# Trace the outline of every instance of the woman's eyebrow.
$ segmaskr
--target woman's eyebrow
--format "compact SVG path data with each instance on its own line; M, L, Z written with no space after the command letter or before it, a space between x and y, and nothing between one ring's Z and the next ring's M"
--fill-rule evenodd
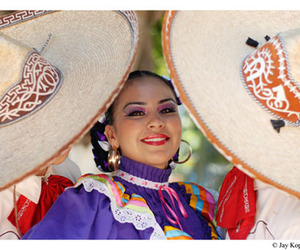
M145 106L147 104L144 102L130 102L126 104L123 108L123 111L127 106L132 105L141 105Z
M170 101L174 102L176 105L176 101L172 98L165 98L167 99L163 99L158 102L160 104Z
M127 106L132 105L139 105L144 106L148 104L145 102L130 102L126 104L123 108L123 111ZM167 99L163 99L159 101L158 100L158 104L160 104L170 101L174 102L176 105L176 101L172 98L165 98Z

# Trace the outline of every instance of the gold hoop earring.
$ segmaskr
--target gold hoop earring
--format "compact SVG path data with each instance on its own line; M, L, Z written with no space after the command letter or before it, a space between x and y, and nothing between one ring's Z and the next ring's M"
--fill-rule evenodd
M171 160L175 163L178 164L182 164L188 161L190 158L192 154L192 149L189 143L185 140L181 140L181 141L186 143L188 145L189 149L189 153L186 159L182 161L177 161L173 159Z
M121 158L119 150L115 148L110 148L108 155L108 165L110 170L113 171L117 170L121 162Z

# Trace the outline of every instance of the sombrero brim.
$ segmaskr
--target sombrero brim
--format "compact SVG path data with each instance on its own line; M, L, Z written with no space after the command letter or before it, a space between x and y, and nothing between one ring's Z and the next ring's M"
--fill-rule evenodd
M19 121L0 128L0 157L1 163L0 190L14 183L35 172L57 158L89 130L114 99L123 85L128 75L137 51L139 34L137 20L134 12L108 11L52 11L48 12L30 11L21 11L1 18L0 27L0 32L39 50L44 46L49 34L53 35L42 54L45 59L61 71L63 79L60 89L49 103L33 114Z
M261 180L300 198L300 190L299 181L300 177L298 148L300 136L300 128L286 127L278 133L272 128L270 120L275 118L253 100L242 84L240 72L242 61L255 49L245 44L248 37L255 39L261 44L265 43L265 35L272 37L283 31L300 28L300 12L295 11L171 11L165 14L163 26L163 51L171 77L177 87L183 102L199 128L220 153L239 168L251 176Z

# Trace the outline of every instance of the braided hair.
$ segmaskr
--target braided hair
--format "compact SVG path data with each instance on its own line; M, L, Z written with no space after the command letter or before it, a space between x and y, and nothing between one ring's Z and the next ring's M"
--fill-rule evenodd
M110 148L110 144L109 144L105 134L105 129L106 125L113 125L114 121L113 116L115 100L103 116L99 120L92 128L90 132L92 148L95 163L98 169L103 172L109 172L113 171L108 167L108 153ZM147 77L153 77L161 80L170 87L176 98L177 106L182 104L176 92L170 79L163 76L159 76L159 75L149 71L134 71L130 73L128 78L125 84L134 79L142 78ZM178 160L179 148L177 152L172 159ZM173 161L169 161L169 166L174 167L171 163Z

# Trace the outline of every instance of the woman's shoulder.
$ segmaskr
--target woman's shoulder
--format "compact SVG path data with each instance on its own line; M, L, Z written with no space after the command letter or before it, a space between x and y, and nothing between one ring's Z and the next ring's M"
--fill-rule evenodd
M85 174L78 178L77 182L76 180L75 186L77 186L84 181L89 180L87 179L98 181L103 181L103 179L107 180L108 179L113 180L113 177L111 175L107 174L94 174L89 173Z
M217 202L219 193L216 191L212 189L207 188L195 183L191 182L188 182L181 181L177 182L171 183L171 185L177 185L181 191L181 192L185 192L190 195L195 196L202 200L205 200L214 204Z
M74 188L83 187L86 192L90 192L94 190L98 191L98 192L110 197L115 197L115 198L123 196L125 192L125 188L122 183L118 182L119 181L114 180L113 176L112 176L108 174L85 174L78 179L74 185Z
M185 196L188 201L190 206L195 210L199 212L206 218L211 221L215 221L215 212L218 196L217 198L218 194L216 191L208 189L200 185L190 182L183 182L179 181L181 182L177 182L170 184L176 186L177 186L179 192L181 192Z
M103 199L109 199L110 203L110 210L111 210L115 220L123 223L127 222L132 223L137 230L143 230L150 227L154 228L153 234L151 236L152 239L159 238L164 238L163 232L161 230L159 226L156 222L153 213L147 204L146 200L141 196L135 193L129 194L126 191L126 189L121 182L115 180L113 176L106 174L87 174L80 177L74 186L76 188L84 189L85 193L92 192L90 191L96 190L99 195Z
M114 179L113 175L103 174L87 174L80 177L74 186L74 188L78 188L83 189L87 192L92 192L90 191L96 190L99 194L104 196L110 199L111 203L119 209L125 210L126 209L135 210L152 216L152 213L148 206L146 201L143 197L138 194L134 193L130 194L126 191L126 189L122 183Z
M195 183L189 182L184 182L180 181L182 182L177 182L171 183L171 187L172 186L178 187L176 189L184 195L187 201L192 208L203 216L207 221L211 222L220 238L223 239L224 235L223 229L217 226L216 219L217 204L218 200L219 193L212 189L206 188L202 186Z

